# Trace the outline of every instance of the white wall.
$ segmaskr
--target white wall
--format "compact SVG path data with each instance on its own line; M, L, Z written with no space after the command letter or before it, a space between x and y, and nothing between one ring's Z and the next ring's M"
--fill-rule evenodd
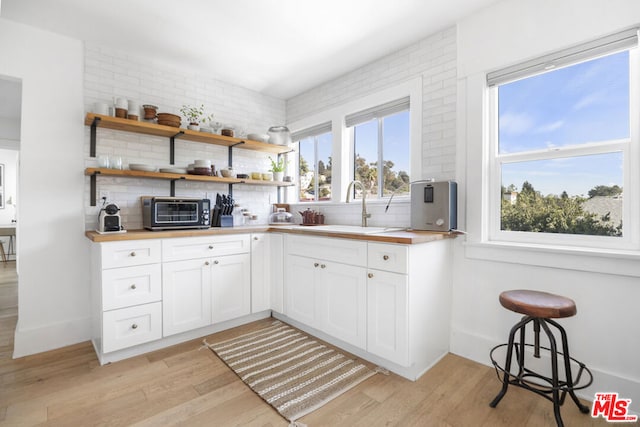
M489 350L495 345L505 341L510 328L520 316L502 308L497 299L502 290L522 288L549 291L573 298L577 303L578 315L560 321L567 329L572 355L587 364L595 373L594 385L580 393L591 400L596 391L615 391L625 398L632 398L635 412L640 401L640 365L638 361L640 346L640 312L637 307L640 296L640 278L619 273L633 271L629 263L638 263L638 258L600 260L596 255L575 256L552 254L554 267L544 267L546 254L512 251L501 258L489 249L480 245L466 245L463 238L455 242L453 315L452 319L452 352L489 365ZM469 231L468 242L478 242L480 238L479 218L482 202L483 89L486 72L550 52L640 23L640 3L633 0L606 2L595 0L512 0L499 3L460 22L458 28L458 130L459 136L457 178L460 198L459 223ZM613 274L584 271L606 263Z
M85 48L84 99L85 110L90 112L95 101L112 103L115 96L137 101L140 105L151 104L158 106L158 111L179 114L182 105L204 105L207 113L214 113L216 120L246 133L266 133L269 127L283 124L285 119L285 101L213 79L200 72L168 67L152 59L135 57L123 51L87 44ZM121 155L124 164L139 163L163 167L169 166L169 139L108 130L98 128L96 154ZM98 194L108 192L111 202L116 202L121 209L122 222L126 229L142 229L140 195L169 196L169 182L144 179L131 179L99 177L97 181ZM270 204L277 201L276 187L235 185L233 191L236 202L258 215L258 223L267 224ZM175 151L177 167L186 167L196 159L210 159L217 168L227 167L228 152L225 147L182 141L178 137ZM233 166L236 173L266 172L271 168L267 154L239 149L233 151ZM228 185L182 182L176 182L176 196L188 196L215 199L216 192L227 194ZM89 177L85 181L85 229L95 229L99 207L89 207ZM85 127L84 136L85 166L97 167L97 159L89 157L89 127Z
M333 111L341 109L344 105L356 103L360 100L417 80L421 82L421 98L422 106L421 129L418 129L420 146L416 154L419 159L412 159L412 169L416 163L420 171L411 170L411 180L430 178L442 180L454 178L456 157L456 32L454 27L434 34L418 42L292 98L287 101L287 124L307 122L309 126L316 125L334 119L334 139L340 135L335 128L339 123L332 117ZM387 199L377 204L368 202L368 211L372 213L370 224L376 226L410 226L410 208L407 200L395 199L388 212L384 212ZM323 213L328 223L361 224L360 203L338 204L334 203L301 204L294 206L294 212L310 207ZM328 117L315 123L308 122L313 117ZM335 189L336 194L345 196ZM297 202L297 197L289 203Z
M0 18L0 74L22 80L21 163L19 181L19 211L17 235L20 251L19 278L19 318L15 336L14 356L21 356L86 340L89 336L89 269L88 242L83 233L83 165L82 140L83 136L82 85L82 44L78 41L34 29Z

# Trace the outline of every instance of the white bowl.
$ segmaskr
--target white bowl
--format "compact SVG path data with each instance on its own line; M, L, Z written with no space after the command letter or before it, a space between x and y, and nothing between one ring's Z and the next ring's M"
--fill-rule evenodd
M210 168L212 163L211 160L195 160L194 163L195 167L206 167Z
M265 143L269 142L269 140L270 136L267 134L263 134L251 133L247 135L247 137L248 139L261 142L265 142Z

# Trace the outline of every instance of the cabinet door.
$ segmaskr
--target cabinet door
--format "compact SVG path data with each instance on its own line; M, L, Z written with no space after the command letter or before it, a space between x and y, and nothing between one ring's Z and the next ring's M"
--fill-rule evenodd
M270 309L279 313L283 313L284 307L284 252L283 235L281 234L269 233L269 240L270 254L269 258L271 275L270 280Z
M366 349L366 310L367 306L366 291L366 268L321 260L317 273L316 290L318 305L318 317L319 329L334 337L361 348Z
M311 259L290 254L287 258L287 266L285 276L285 286L284 290L285 298L285 302L284 311L285 315L312 327L317 327L316 314L315 275L318 268L313 265L320 264Z
M270 236L264 233L255 233L251 235L251 312L254 313L270 309L270 248L269 246Z
M211 261L206 259L189 260L163 263L163 337L205 326L211 325Z
M409 366L408 353L408 279L406 275L373 270L369 270L367 282L367 351L403 366Z
M212 322L215 323L224 321L250 314L251 308L251 262L249 253L236 255L223 256L214 258L212 264Z

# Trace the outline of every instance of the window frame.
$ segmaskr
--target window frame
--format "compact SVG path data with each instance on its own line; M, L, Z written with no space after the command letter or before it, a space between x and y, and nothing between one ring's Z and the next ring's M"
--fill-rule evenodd
M588 143L515 153L500 154L498 135L498 84L490 87L486 85L487 99L487 143L485 149L488 173L483 196L486 206L483 224L485 235L484 241L489 242L559 246L607 249L634 250L640 249L640 173L639 125L640 103L639 79L640 65L640 48L636 47L619 50L629 50L629 99L630 129L629 138ZM517 162L554 159L612 152L623 152L623 181L624 195L623 208L623 235L619 237L514 231L501 230L501 205L502 165ZM615 53L615 50L584 58L567 66ZM531 77L541 73L537 72L525 76L521 76L517 79Z
M319 138L325 134L329 134L333 137L332 130L327 130L320 133L314 133L306 136L302 139L297 139L297 149L295 150L296 156L296 170L298 186L297 187L297 192L296 203L302 204L317 203L329 203L333 202L333 179L331 185L332 190L330 200L319 200L319 180L317 179L318 173L318 148ZM308 138L313 138L313 149L314 163L313 168L315 176L314 177L314 200L309 200L309 201L300 199L300 185L301 181L300 176L300 155L301 155L299 146L300 142ZM333 158L333 155L329 157ZM332 172L333 170L333 164L332 166Z
M352 180L356 180L356 135L355 128L360 125L375 121L377 135L376 162L378 171L383 170L384 166L384 119L393 115L407 112L411 118L411 105L406 109L394 112L387 115L378 116L371 120L356 124L348 128L349 140L351 156L350 163L351 165L350 176ZM377 182L378 192L375 196L368 194L369 200L380 200L391 195L384 195L384 174L378 173ZM397 195L397 200L410 199L410 185L407 189L407 194ZM409 179L413 174L411 168L411 158L409 158L410 165L409 174ZM411 153L411 138L409 138L409 150ZM355 187L351 196L355 198ZM409 128L412 126L409 123Z

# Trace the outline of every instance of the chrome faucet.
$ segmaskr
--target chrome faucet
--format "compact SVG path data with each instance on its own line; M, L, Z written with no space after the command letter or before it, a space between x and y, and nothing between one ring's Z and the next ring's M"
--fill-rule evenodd
M367 227L367 219L371 217L371 214L366 212L366 190L363 184L359 180L355 180L349 183L347 188L346 203L350 202L351 191L355 184L357 184L361 187L362 191L362 227Z

